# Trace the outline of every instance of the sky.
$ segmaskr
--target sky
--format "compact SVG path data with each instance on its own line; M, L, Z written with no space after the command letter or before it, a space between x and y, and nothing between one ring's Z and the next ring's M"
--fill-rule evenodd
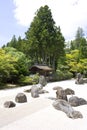
M66 41L73 40L75 37L76 32L78 27L84 28L83 29L85 35L86 37L87 31L87 0L0 0L0 47L5 44L11 40L13 35L15 35L17 39L20 35L23 39L25 37L25 33L28 29L31 23L32 22L35 15L35 13L41 6L48 5L51 10L52 15L54 20L56 24L56 26L60 26L61 30L62 33L65 38Z

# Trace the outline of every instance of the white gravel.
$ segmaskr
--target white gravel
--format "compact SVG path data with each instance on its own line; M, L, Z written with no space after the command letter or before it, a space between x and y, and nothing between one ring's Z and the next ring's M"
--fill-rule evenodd
M0 130L87 130L87 105L76 107L74 109L79 111L82 113L83 117L82 119L74 119L74 120L67 117L66 114L53 108L52 104L54 100L50 100L56 97L55 90L53 90L53 87L58 86L60 86L64 88L70 88L74 90L76 96L81 97L87 100L87 84L81 85L77 85L75 84L75 80L68 80L66 81L62 81L58 82L48 83L44 89L50 92L45 94L40 94L40 97L38 98L32 98L30 93L25 93L27 97L28 100L27 103L24 103L20 104L16 103L16 107L8 109L9 108L4 108L3 105L5 101L11 100L15 102L15 98L16 94L20 92L25 92L23 91L32 87L30 86L28 86L14 89L4 90L0 90Z

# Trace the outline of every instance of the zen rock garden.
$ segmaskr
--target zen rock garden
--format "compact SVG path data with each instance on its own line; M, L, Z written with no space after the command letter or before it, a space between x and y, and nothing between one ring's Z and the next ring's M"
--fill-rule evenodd
M56 110L59 110L63 112L70 118L74 119L83 118L83 114L82 116L81 112L74 110L74 106L75 107L82 105L86 105L87 103L87 101L81 97L77 97L75 94L75 91L69 88L63 89L62 87L58 86L54 87L53 86L53 91L55 91L56 98L53 98L53 100L55 100L52 105ZM39 80L39 84L37 85L32 85L32 87L31 88L24 91L24 92L31 93L31 97L34 98L38 98L40 94L49 93L49 92L43 89L47 84L46 80L44 76L41 76ZM27 102L27 98L26 94L22 93L18 93L15 97L15 102L11 101L7 101L4 103L4 107L7 108L12 108L16 106L16 103L23 103ZM81 77L82 79L81 75L78 75L76 81L77 84L82 83L81 80L82 80ZM70 95L69 97L68 99L68 95Z
M65 89L65 90L61 87L54 87L53 90L56 90L56 99L54 103L53 101L53 107L58 110L63 111L65 114L66 112L66 115L70 118L75 119L79 118L83 118L83 115L80 113L82 112L76 111L71 107L74 107L87 104L87 101L85 99L77 97L78 96L72 96L76 94L75 93L74 90L73 90L69 88ZM71 96L68 100L67 95L71 95Z

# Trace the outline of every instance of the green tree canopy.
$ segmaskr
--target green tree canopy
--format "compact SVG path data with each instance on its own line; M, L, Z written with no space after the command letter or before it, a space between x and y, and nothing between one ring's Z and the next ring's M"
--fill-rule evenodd
M85 39L84 36L84 32L82 28L80 27L79 26L76 32L75 39L76 40L71 41L71 50L78 49L80 49L80 45L81 45L83 39Z
M10 42L7 43L7 47L12 47L16 48L17 44L17 40L15 35L14 34Z
M0 70L0 77L2 82L9 82L7 81L17 82L21 74L22 75L27 75L29 71L29 61L26 57L22 52L19 52L15 49L11 47L5 47L4 49L0 49L0 67L1 65Z
M56 62L57 64L59 57L60 59L60 56L64 54L64 40L65 42L63 35L62 35L60 27L56 27L55 24L54 20L53 20L51 11L47 5L43 6L45 7L40 7L39 11L38 9L35 16L31 24L29 29L28 30L25 34L26 36L27 44L29 45L28 50L29 48L29 54L34 64L36 62L40 64L42 63L46 63L46 64L51 66L55 68L56 70Z

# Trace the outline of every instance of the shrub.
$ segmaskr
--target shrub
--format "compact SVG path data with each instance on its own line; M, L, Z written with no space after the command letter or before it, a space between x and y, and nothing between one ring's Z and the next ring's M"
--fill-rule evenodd
M70 79L74 76L73 75L71 72L67 71L63 72L64 74L64 79Z
M30 76L33 80L33 84L37 84L39 81L39 74L37 73L38 74L30 75Z
M0 82L0 89L5 89L5 84Z
M25 76L21 75L19 80L19 84L23 86L24 85L28 85L37 84L38 82L39 77L36 73L36 75L29 76Z
M65 71L57 70L55 74L53 76L53 81L58 81L70 79L74 76L73 75L71 72L67 71Z
M57 70L56 74L57 72L57 80L63 80L64 76L64 74L61 70Z
M21 76L18 82L21 86L26 85L31 85L33 82L32 78L28 76Z

